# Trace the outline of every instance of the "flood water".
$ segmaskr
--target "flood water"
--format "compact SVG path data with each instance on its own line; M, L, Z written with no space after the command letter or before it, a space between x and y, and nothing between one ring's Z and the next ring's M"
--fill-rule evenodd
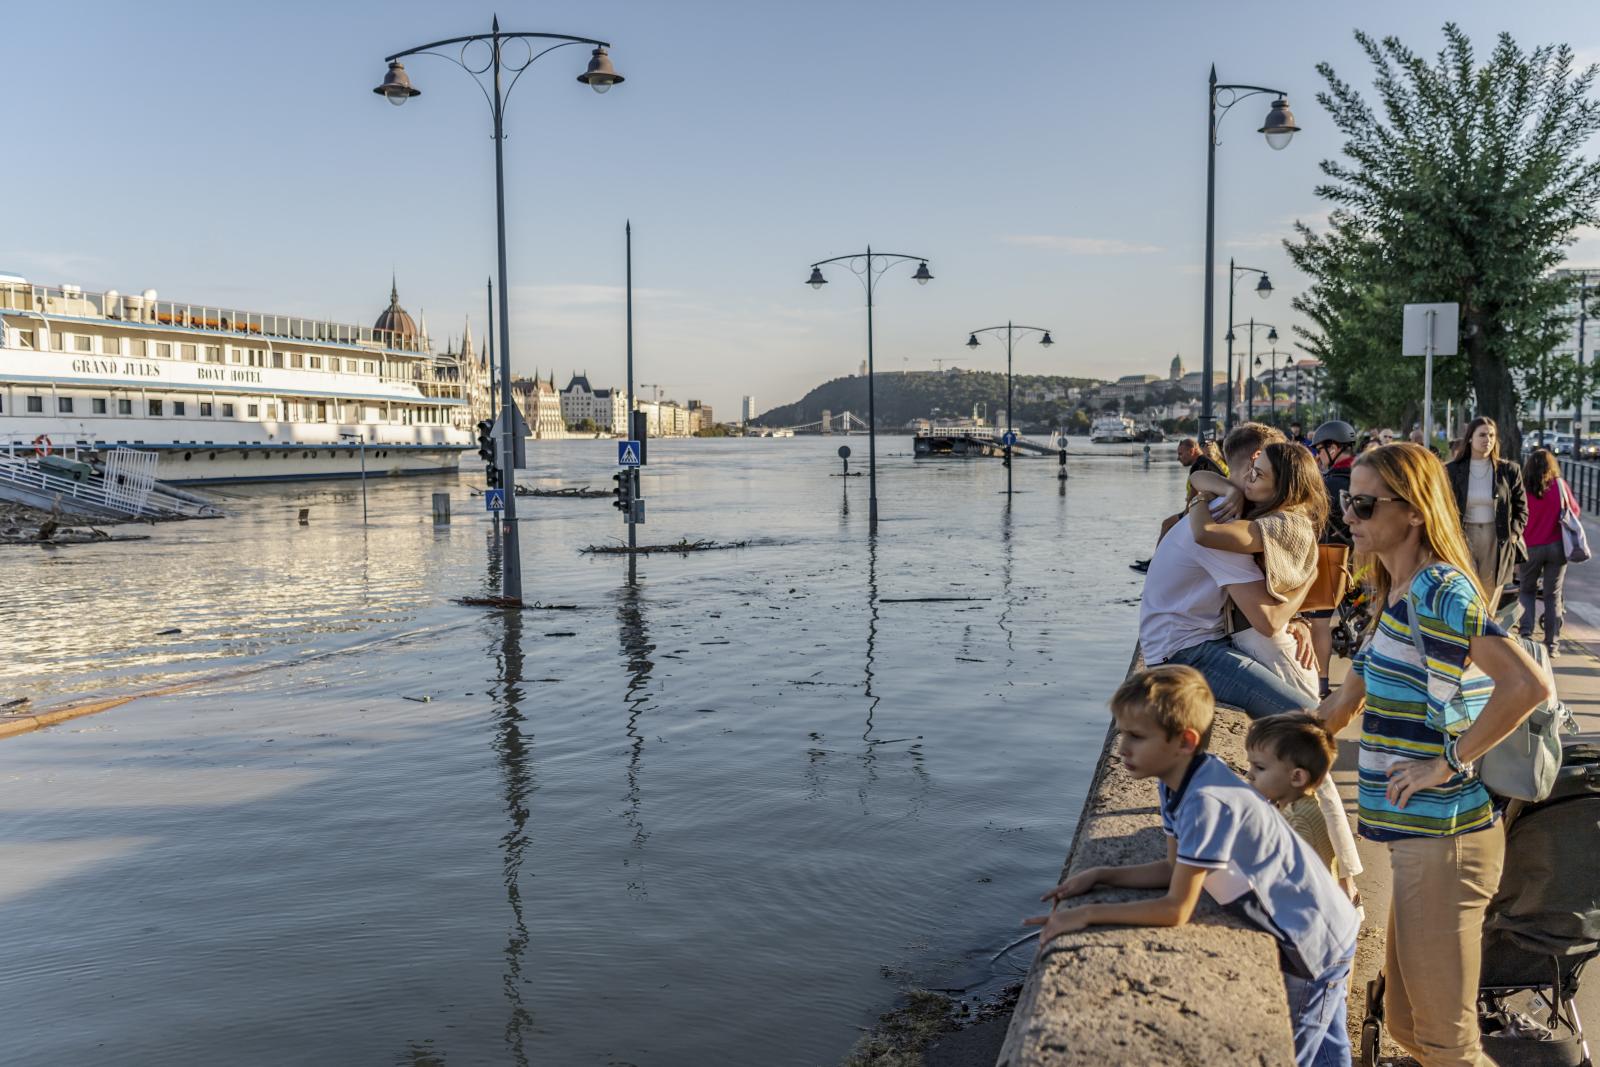
M228 520L118 529L150 540L63 549L6 548L0 699L29 696L37 706L197 679L198 686L0 742L0 1001L9 1007L0 1061L33 1064L836 1064L904 987L989 991L1021 974L1032 946L1004 952L1060 868L1107 724L1105 703L1132 654L1140 580L1125 564L1150 552L1157 524L1182 495L1169 448L1152 468L1075 445L1069 482L1058 485L1054 460L1019 459L1010 509L998 460L912 460L907 438L880 441L880 536L868 538L866 478L838 478L837 439L651 442L645 543L702 537L753 543L732 551L642 558L632 587L625 559L578 553L625 532L609 500L520 500L526 598L576 609L497 612L454 605L450 598L493 591L495 561L474 475L370 482L367 528L355 482L220 489ZM616 447L608 441L534 445L525 484L610 486ZM430 495L451 493L455 521L433 525ZM852 470L865 470L866 439L853 437Z

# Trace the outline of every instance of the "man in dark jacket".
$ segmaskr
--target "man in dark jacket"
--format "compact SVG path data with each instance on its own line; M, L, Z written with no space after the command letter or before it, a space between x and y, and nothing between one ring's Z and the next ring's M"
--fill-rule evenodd
M1333 419L1318 426L1312 435L1312 450L1323 473L1323 480L1329 502L1328 519L1319 543L1350 546L1352 541L1341 503L1341 493L1348 491L1355 454L1355 430L1349 423ZM1313 648L1317 658L1320 694L1325 697L1330 692L1329 669L1333 649L1332 628L1333 611L1305 612L1310 622Z

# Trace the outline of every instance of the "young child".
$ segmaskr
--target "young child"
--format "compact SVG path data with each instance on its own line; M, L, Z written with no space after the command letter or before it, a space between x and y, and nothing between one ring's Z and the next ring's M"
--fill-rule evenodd
M1058 905L1099 885L1167 890L1166 896L1119 903L1092 902L1024 920L1040 927L1041 954L1056 936L1098 924L1173 926L1189 921L1203 887L1220 903L1276 937L1288 995L1297 1067L1350 1063L1351 1050L1346 1029L1346 992L1359 923L1352 907L1327 870L1270 804L1206 749L1214 712L1214 698L1202 675L1185 665L1164 665L1130 676L1112 697L1111 707L1120 735L1119 754L1132 777L1157 779L1163 827L1168 837L1167 859L1137 866L1092 868L1079 872L1040 898Z
M1252 722L1246 734L1247 780L1268 801L1279 809L1289 824L1342 884L1348 873L1342 869L1315 791L1331 770L1337 751L1336 742L1316 716L1306 711L1265 717ZM1353 899L1359 919L1365 915L1358 894Z

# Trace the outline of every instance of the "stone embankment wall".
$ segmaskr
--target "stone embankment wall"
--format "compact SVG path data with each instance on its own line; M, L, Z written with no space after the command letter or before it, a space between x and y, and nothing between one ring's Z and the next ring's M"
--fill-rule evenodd
M996 1067L1062 1067L1066 1065L1259 1065L1269 1067L1294 1063L1286 1000L1273 939L1222 911L1206 894L1190 923L1178 928L1094 927L1056 939L1030 969ZM1111 728L1062 876L1096 865L1145 863L1165 857L1166 841L1161 829L1154 781L1133 779L1123 767ZM1243 739L1248 720L1236 712L1220 709L1209 749L1240 771L1244 765ZM1151 891L1098 889L1083 900L1132 900Z

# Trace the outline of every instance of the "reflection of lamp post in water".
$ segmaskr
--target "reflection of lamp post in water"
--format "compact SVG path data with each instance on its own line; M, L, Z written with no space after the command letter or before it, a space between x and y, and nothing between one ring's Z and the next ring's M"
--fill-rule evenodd
M522 1066L529 1062L523 1044L525 1034L534 1029L534 1017L522 1000L524 956L530 940L520 893L520 875L529 841L527 826L534 783L531 771L531 738L523 735L524 716L521 711L523 663L522 642L523 615L519 612L504 612L502 637L494 665L500 675L494 692L496 729L492 745L501 766L504 795L504 808L512 827L500 838L503 849L502 878L513 919L505 955L507 976L502 984L509 1002L510 1019L504 1031L514 1062Z

